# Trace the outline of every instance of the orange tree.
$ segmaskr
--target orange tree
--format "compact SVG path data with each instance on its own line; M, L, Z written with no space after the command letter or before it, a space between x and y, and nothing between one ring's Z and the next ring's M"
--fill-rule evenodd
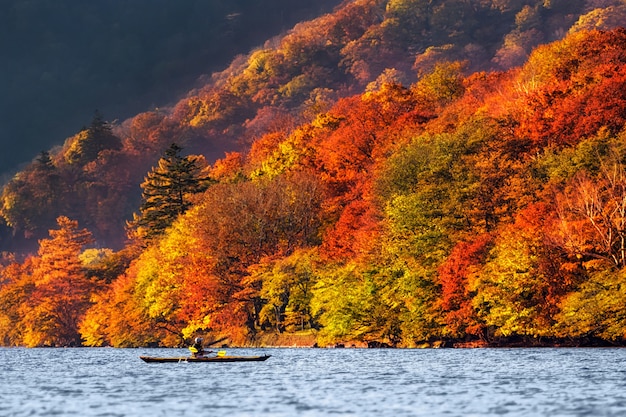
M35 286L28 300L22 305L24 334L23 343L28 346L81 346L81 337L77 327L91 303L91 296L98 287L97 283L87 278L85 269L79 258L82 248L93 241L91 235L86 229L78 229L78 223L62 216L57 219L59 229L50 230L50 239L41 239L38 255L34 260L33 275Z

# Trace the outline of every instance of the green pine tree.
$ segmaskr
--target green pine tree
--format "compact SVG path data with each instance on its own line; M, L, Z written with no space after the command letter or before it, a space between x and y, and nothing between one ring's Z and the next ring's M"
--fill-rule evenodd
M133 235L145 241L149 241L161 235L173 222L177 217L185 212L191 205L190 196L202 192L207 189L208 179L202 177L203 163L203 158L193 155L181 157L182 148L173 143L165 152L163 157L159 160L157 166L150 171L141 185L143 192L139 215L135 215L133 221L129 223Z

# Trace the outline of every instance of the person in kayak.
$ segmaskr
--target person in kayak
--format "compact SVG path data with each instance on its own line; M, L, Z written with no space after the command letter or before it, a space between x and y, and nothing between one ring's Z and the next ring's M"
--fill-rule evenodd
M211 351L208 352L204 350L203 346L202 345L203 339L200 337L196 337L193 345L188 348L191 352L193 357L204 357L207 353L211 353Z

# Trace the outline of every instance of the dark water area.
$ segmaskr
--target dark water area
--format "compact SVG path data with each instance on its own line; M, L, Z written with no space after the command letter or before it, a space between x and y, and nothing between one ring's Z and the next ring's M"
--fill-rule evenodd
M38 349L0 348L0 416L330 416L621 416L626 415L626 350L621 348L591 349L548 348L536 349L437 349L415 350L358 349L229 349L228 353L234 355L273 355L266 362L222 363L182 363L146 364L139 359L139 355L162 356L187 355L183 349Z

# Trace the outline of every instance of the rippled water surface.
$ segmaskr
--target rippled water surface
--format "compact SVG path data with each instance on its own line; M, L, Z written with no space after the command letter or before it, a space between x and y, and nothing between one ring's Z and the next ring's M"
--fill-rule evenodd
M36 349L0 348L0 416L218 416L469 416L626 416L626 349L487 349L463 350L280 349L230 349L228 354L247 355L272 354L266 362L234 363L189 363L145 364L138 355L177 356L187 354L181 349Z

